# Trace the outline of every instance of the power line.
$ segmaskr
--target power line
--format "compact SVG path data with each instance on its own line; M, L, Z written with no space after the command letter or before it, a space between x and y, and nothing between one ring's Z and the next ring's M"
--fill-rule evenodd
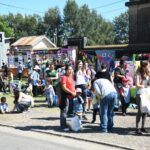
M117 11L124 9L123 6L122 8L114 9L109 11L101 12L101 14L107 14L112 12Z
M35 10L28 8L21 7L13 5L2 3L0 1L0 5L1 5L14 8L26 10L33 11L33 12L42 13L42 14L45 13L37 10Z
M121 2L125 1L126 0L122 0L115 2L106 4L101 6L96 7L89 10L97 9L110 6L114 5Z
M35 12L44 14L46 12L40 12L42 11L35 10L28 8L21 7L13 5L2 3L0 1L0 5L1 5L5 6L19 9L28 10ZM126 0L121 0L116 2L115 2L104 5L90 9L89 10L97 9L110 6L114 5L121 2L125 1ZM120 8L118 9L111 10L109 11L101 12L101 14L105 14L110 13L114 11L117 11L122 9L124 8Z

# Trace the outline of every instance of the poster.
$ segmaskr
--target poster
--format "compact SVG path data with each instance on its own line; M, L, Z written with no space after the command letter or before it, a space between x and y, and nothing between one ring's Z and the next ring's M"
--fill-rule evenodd
M8 58L8 65L9 67L13 67L14 65L14 56L13 55L9 55Z
M18 62L22 62L20 63L23 64L23 59L22 55L19 55L18 58Z
M115 51L113 50L97 50L96 53L98 60L97 58L97 62L98 66L97 64L98 69L97 67L98 71L100 69L100 65L103 63L107 64L108 69L110 73L112 73L115 67L115 60L114 62L115 58Z

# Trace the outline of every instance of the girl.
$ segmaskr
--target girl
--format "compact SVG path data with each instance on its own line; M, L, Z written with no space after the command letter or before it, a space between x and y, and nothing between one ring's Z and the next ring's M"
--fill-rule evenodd
M48 107L54 106L53 105L55 94L52 84L52 81L50 80L48 80L46 84L45 90L46 100L48 104Z
M145 123L147 114L146 113L142 113L141 110L140 106L141 104L141 100L140 96L142 93L142 91L143 89L148 87L149 85L150 87L150 72L148 68L149 66L148 67L148 62L142 61L138 70L137 69L136 79L137 95L136 99L137 99L138 108L138 112L136 118L136 133L138 134L142 134L142 132L147 132L144 127L145 127ZM142 117L142 127L140 130L139 126L140 120Z

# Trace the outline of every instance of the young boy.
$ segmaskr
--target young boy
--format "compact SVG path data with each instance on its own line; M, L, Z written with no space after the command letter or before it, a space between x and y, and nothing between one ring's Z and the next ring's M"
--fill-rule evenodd
M126 111L130 103L130 88L128 79L124 78L122 80L122 85L119 90L120 90L120 96L122 107L122 112L123 116L126 116Z
M84 101L81 96L82 95L82 91L79 87L78 89L77 87L76 92L77 93L75 98L73 100L73 106L74 114L78 116L80 121L80 126L82 129L82 121L83 109L82 104L83 106Z
M8 104L6 102L6 97L1 97L0 109L0 113L2 113L3 114L8 112Z
M96 95L96 94L93 93L93 121L92 119L91 123L95 123L96 119L97 111L98 113L100 118L100 103Z

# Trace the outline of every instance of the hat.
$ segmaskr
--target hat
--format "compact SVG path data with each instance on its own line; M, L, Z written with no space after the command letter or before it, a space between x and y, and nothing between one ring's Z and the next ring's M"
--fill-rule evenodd
M39 66L37 65L35 65L34 70L40 70Z
M81 88L77 88L76 91L78 93L82 93L82 92Z

